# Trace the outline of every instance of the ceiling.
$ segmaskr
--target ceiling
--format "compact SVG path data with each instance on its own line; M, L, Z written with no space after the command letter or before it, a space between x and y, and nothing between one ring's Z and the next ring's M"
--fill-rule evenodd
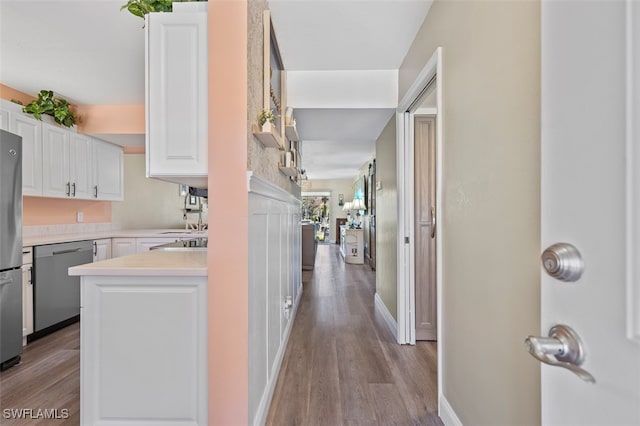
M432 0L271 0L269 4L283 62L289 74L298 73L300 85L289 89L289 98L301 100L294 112L302 142L303 167L311 179L353 178L360 167L374 155L376 138L393 113L397 99L375 100L375 93L380 86L380 74L373 74L377 70L397 70L426 15ZM32 95L45 87L78 104L144 104L144 21L119 8L126 0L0 0L0 82ZM331 100L315 103L313 91L304 94L304 87L313 87L318 76L343 76L338 71L348 70L353 82L372 81L368 89L364 85L359 93L338 89ZM112 140L117 143L139 145L142 138L117 137ZM394 88L397 96L397 74Z

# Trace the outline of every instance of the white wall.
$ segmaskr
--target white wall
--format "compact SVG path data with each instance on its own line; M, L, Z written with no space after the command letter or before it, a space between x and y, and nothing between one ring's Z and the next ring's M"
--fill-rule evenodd
M183 217L184 197L179 196L179 185L145 177L145 154L124 154L124 177L125 191L124 202L112 202L112 223L115 228L129 229L152 228L184 228L185 224Z

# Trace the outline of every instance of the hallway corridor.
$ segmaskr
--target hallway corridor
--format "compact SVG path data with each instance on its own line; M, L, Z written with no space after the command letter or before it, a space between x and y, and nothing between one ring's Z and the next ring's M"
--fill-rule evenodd
M437 415L437 359L436 342L419 342L417 346L398 345L381 317L374 311L375 272L365 265L344 265L336 245L319 245L314 270L304 272L302 298L287 347L266 424L277 426L290 425L443 425Z

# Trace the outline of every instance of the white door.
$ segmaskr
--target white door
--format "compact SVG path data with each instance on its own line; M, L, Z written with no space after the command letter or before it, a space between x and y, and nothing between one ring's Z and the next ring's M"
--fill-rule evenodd
M121 201L124 197L123 184L123 170L124 166L123 159L123 151L121 147L100 140L94 139L93 144L93 155L92 159L93 183L92 194L94 198L101 200Z
M71 190L71 183L69 177L69 131L63 129L46 123L42 123L43 139L42 146L43 158L43 195L54 197L66 197L70 196Z
M584 272L576 282L565 282L552 278L543 270L541 284L541 332L544 337L551 327L558 324L568 325L579 335L584 345L585 357L582 367L594 376L595 383L586 382L568 369L541 364L542 425L640 425L640 330L638 319L640 312L640 239L637 234L640 223L640 181L637 174L640 170L640 95L640 36L640 3L633 1L542 1L542 128L542 170L541 241L542 249L559 242L570 243L578 249L584 262ZM635 19L627 19L633 6Z

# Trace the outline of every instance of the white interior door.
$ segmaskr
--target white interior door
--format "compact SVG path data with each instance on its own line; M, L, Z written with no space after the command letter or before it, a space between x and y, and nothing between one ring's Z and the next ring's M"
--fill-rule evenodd
M542 1L542 248L561 242L571 243L582 255L585 271L576 282L562 282L543 272L541 286L541 333L545 337L551 326L567 324L579 335L584 345L585 357L582 367L593 375L596 383L588 383L566 369L542 364L542 425L640 425L640 330L638 326L640 283L640 276L635 274L640 264L638 229L640 225L640 186L638 182L640 141L639 60L640 2L630 1Z

